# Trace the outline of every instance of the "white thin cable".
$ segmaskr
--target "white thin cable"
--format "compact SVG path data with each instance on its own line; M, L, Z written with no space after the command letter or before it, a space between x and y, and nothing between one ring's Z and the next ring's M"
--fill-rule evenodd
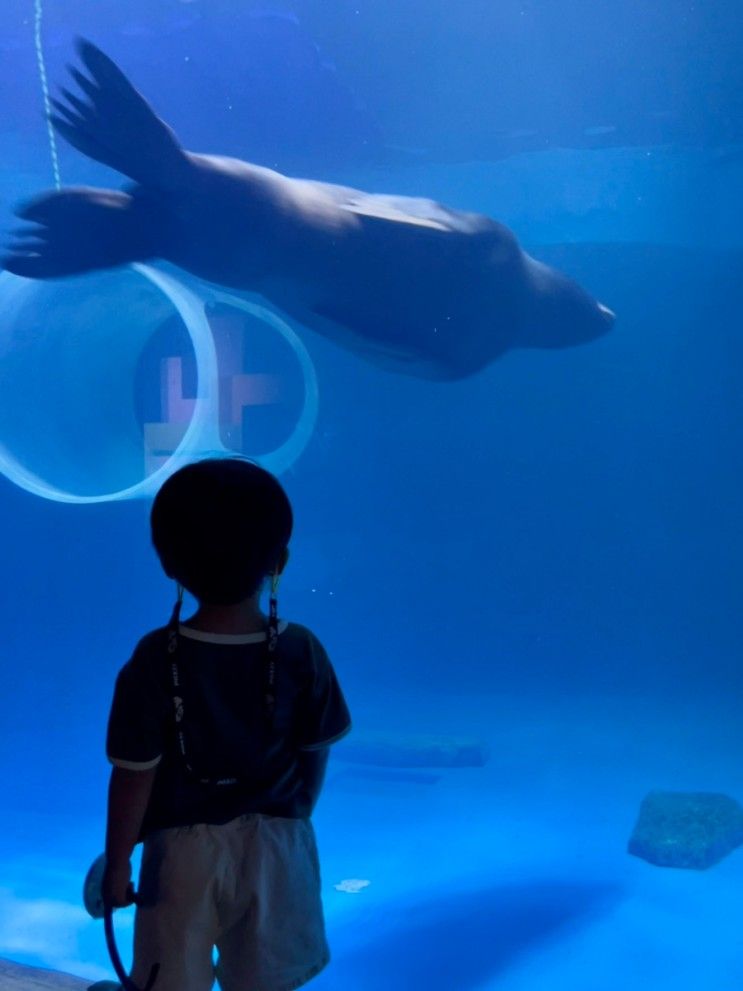
M40 82L43 96L44 107L55 186L57 190L61 190L61 180L57 150L56 137L50 118L51 108L48 83L42 41L42 21L43 15L42 0L35 0L34 36Z

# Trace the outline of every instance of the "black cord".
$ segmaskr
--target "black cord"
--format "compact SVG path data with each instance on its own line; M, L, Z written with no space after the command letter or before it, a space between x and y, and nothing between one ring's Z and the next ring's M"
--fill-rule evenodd
M184 703L180 691L180 674L176 658L179 646L179 636L180 616L183 599L183 587L178 584L178 596L168 626L168 638L167 649L170 659L173 707L179 751L187 771L203 785L214 787L237 784L241 780L235 777L218 779L200 777L188 761L184 729ZM271 589L269 603L269 615L266 636L266 686L264 698L266 713L267 730L272 730L276 704L276 654L278 646L279 628L277 594L279 575L275 573L271 579Z
M104 929L107 947L114 970L122 986L125 991L151 991L160 970L160 964L156 963L152 965L149 976L145 985L142 989L129 977L124 968L115 941L113 923L113 910L110 906L106 906L104 912Z
M278 645L279 629L277 597L278 575L274 574L271 581L271 590L269 602L269 614L267 634L267 684L265 697L268 727L272 729L276 703L275 686L276 664L276 653Z

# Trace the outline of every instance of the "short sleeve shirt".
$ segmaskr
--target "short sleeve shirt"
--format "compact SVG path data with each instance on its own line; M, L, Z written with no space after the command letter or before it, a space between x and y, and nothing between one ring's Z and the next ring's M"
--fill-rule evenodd
M297 818L309 815L309 798L304 792L299 770L300 752L324 749L351 730L350 714L333 667L319 640L309 630L295 623L281 623L275 659L274 706L271 714L267 708L268 654L265 633L238 635L211 634L180 626L175 654L168 654L168 630L164 627L145 636L118 675L108 724L107 755L113 765L134 770L157 768L153 791L143 826L142 837L156 829L200 823L221 823L250 812Z

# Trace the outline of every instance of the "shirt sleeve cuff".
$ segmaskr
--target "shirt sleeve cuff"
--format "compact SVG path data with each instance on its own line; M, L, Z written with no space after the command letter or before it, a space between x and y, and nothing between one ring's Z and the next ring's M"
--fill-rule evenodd
M150 761L138 762L123 760L109 755L108 759L111 764L122 769L134 771L144 771L149 770L157 766L163 758L159 755Z
M351 723L338 734L326 740L315 743L300 745L299 748L300 751L315 751L324 749L339 741L349 733L351 729Z

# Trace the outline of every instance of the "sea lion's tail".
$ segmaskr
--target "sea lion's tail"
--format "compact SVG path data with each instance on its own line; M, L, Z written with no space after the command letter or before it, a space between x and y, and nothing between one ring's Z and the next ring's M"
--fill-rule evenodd
M71 66L70 71L86 100L64 88L61 99L52 100L54 111L49 118L56 129L69 143L89 157L104 164L144 185L153 186L171 185L188 160L174 133L157 115L114 62L91 42L80 38L76 45L89 76Z
M34 225L17 231L6 256L0 260L0 266L13 273L28 278L44 279L72 275L153 258L162 254L168 229L167 218L161 217L155 198L136 191L132 194L113 190L86 188L70 188L61 191L43 194L17 210L18 216Z

